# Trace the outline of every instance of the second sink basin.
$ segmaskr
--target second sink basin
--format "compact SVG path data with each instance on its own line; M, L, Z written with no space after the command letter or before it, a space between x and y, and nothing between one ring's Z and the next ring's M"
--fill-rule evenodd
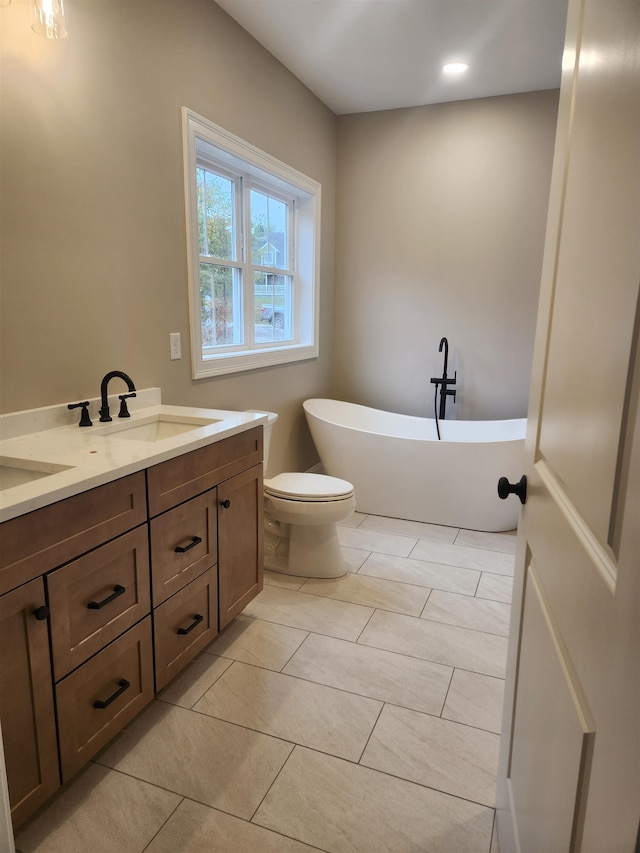
M155 442L174 437L183 433L219 422L220 419L202 418L169 414L156 414L146 418L137 420L133 422L117 423L103 429L100 434L106 436L113 436L119 439L128 439L138 441Z
M0 457L0 491L29 483L62 471L68 470L71 466L25 459L20 459L9 457Z

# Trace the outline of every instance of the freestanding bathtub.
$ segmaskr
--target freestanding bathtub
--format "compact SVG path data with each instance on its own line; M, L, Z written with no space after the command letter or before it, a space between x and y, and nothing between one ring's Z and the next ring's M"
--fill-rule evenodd
M485 531L504 531L516 528L520 504L515 496L503 501L497 495L497 482L501 475L515 483L522 476L526 418L496 421L439 421L441 440L437 438L435 420L385 412L356 404L326 399L309 399L303 405L312 437L326 473L350 481L355 486L356 508L359 512Z

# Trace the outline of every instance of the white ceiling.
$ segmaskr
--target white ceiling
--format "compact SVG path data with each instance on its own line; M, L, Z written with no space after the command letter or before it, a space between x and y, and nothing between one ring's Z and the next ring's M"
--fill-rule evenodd
M337 114L373 111L559 87L567 0L216 0L219 5ZM471 64L463 78L446 78L441 72L442 64L456 59Z

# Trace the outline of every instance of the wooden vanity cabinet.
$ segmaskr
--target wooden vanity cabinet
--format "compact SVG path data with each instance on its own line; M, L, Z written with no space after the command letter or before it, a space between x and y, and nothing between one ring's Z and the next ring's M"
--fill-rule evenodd
M47 621L44 617L45 596L43 580L38 578L0 597L0 717L2 724L9 795L14 826L18 826L47 800L60 785Z
M14 829L20 827L62 783L67 781L132 719L262 588L263 565L262 430L261 425L152 467L0 524L0 710Z

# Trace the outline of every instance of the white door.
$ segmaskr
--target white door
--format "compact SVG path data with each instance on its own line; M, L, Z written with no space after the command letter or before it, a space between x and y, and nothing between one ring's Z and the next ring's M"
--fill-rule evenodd
M637 850L640 809L640 193L640 0L570 0L556 145L532 381L527 443L528 497L521 513L498 791L498 822L501 853L632 853Z

